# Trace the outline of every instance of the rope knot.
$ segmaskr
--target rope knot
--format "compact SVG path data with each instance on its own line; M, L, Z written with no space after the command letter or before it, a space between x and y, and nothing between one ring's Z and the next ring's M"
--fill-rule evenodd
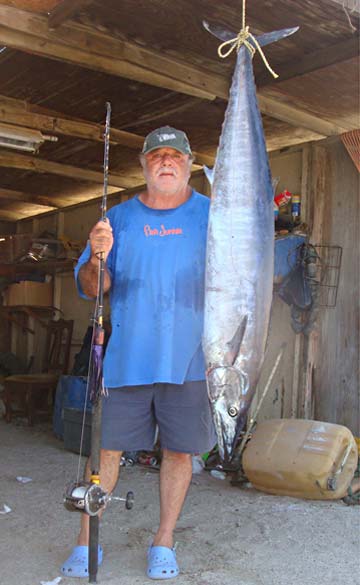
M266 67L273 76L275 78L279 77L272 69L269 64L265 55L261 48L261 47L255 36L251 34L249 30L249 26L244 26L239 32L236 37L223 42L218 48L218 54L220 58L226 58L236 49L237 53L238 53L243 44L248 50L252 59L257 49L261 56ZM227 49L225 53L223 49Z
M245 45L253 56L255 52L255 49L251 43L247 39L252 36L249 31L249 27L247 26L242 29L239 32L235 37L224 42L218 47L218 53L221 58L227 58L235 49L238 53L242 45ZM224 50L227 46L227 50L225 53Z

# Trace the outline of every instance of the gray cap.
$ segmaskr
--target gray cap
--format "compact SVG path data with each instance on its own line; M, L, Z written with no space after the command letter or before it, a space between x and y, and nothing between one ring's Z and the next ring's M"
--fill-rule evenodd
M192 155L190 144L185 132L181 131L169 126L164 126L153 131L146 136L143 147L142 153L146 154L156 149L166 147L175 149L184 154Z

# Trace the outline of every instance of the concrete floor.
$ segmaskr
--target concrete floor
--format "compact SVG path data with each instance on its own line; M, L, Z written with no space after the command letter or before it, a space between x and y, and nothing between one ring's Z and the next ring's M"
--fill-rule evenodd
M348 507L341 502L318 502L266 495L252 488L239 489L204 472L195 476L177 529L178 553L181 574L174 582L181 585L360 585L360 506ZM49 425L37 426L31 429L21 422L6 423L0 419L0 436L2 471L0 499L0 512L5 504L11 508L11 513L0 515L0 585L35 585L53 580L61 575L58 569L73 545L80 515L65 510L62 503L63 488L68 482L76 479L78 456L64 450L61 442L54 438ZM136 503L132 511L125 511L120 504L112 503L104 516L101 528L101 541L104 548L104 562L99 570L98 582L105 585L145 585L152 582L145 577L145 552L157 523L158 513L158 473L137 466L124 469L116 491L117 496L131 488L135 493ZM84 580L62 578L61 585L88 582ZM16 476L31 477L32 481L25 484L18 482Z

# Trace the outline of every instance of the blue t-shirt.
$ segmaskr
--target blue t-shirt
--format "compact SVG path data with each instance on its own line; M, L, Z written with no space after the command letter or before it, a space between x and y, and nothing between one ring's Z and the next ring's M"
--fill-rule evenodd
M136 197L112 208L107 215L113 229L114 243L106 263L112 279L110 298L112 331L104 361L104 383L107 388L163 382L181 384L185 382L205 379L205 367L201 344L203 326L204 280L207 228L210 199L194 191L185 203L174 209L158 210L147 207ZM89 244L81 256L75 270L76 279L80 268L90 257ZM78 292L85 298L77 278Z

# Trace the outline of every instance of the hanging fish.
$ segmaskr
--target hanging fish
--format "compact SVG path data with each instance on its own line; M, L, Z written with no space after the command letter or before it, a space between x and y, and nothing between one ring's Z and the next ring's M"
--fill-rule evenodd
M252 60L255 48L274 42L295 32L298 28L286 29L262 35L256 39L245 32L245 41L235 34L204 23L205 28L223 41L223 47L237 48L237 59L230 91L229 99L221 134L214 169L205 171L212 186L207 245L205 289L205 316L203 340L203 347L207 369L208 389L217 436L220 457L227 462L231 460L239 434L245 426L247 415L258 381L263 361L268 331L273 287L274 242L273 189L261 118L257 102Z

